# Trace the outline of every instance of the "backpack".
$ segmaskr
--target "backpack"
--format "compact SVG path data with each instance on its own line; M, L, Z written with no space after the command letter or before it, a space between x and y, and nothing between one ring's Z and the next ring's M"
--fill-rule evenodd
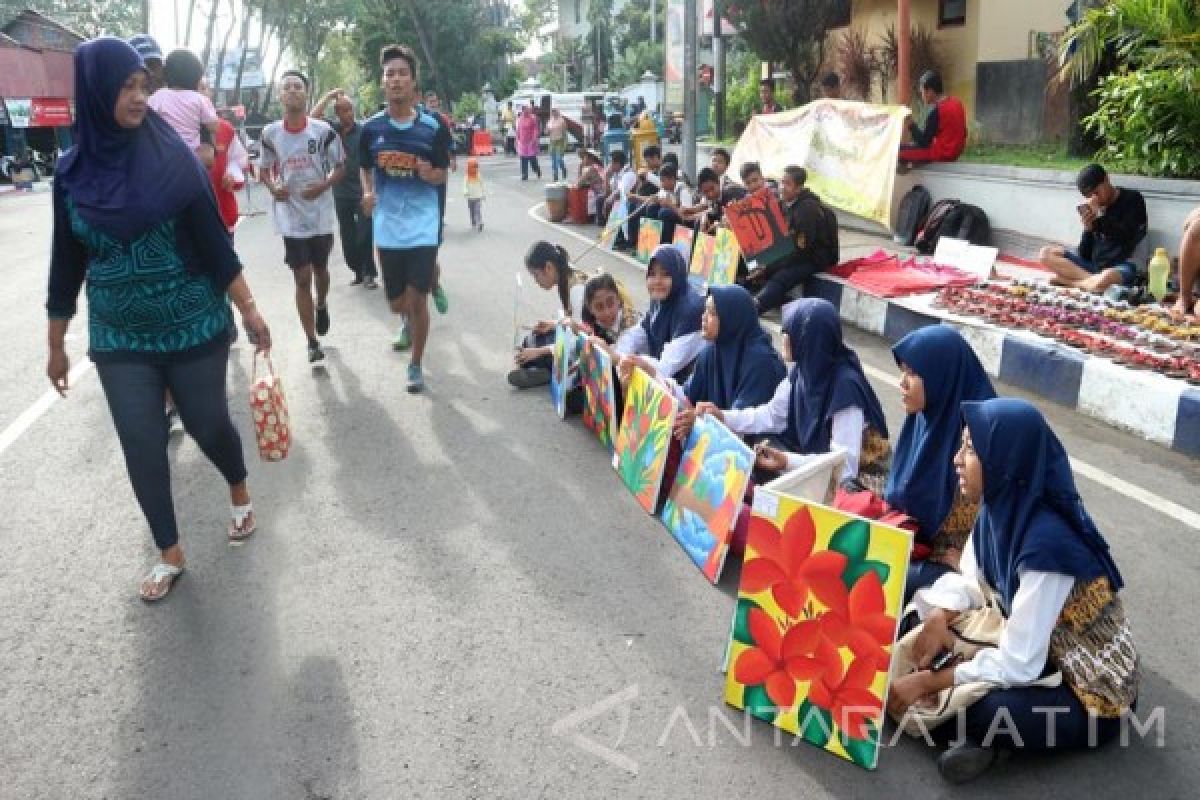
M991 235L990 226L987 215L983 210L976 206L964 203L960 203L947 213L938 229L938 238L946 236L967 241L974 245L986 245L990 243ZM936 250L936 239L933 244Z
M939 230L949 212L961 203L956 199L943 199L934 204L926 218L924 223L914 242L918 252L924 254L932 254L936 248L937 240L941 234Z
M824 270L836 265L840 259L839 229L837 216L833 209L821 202L822 222L819 228L819 237L824 248L826 257L832 257L828 264L819 264Z
M899 205L897 223L893 238L896 243L911 247L915 243L918 233L929 214L932 203L931 195L923 186L918 184L905 194Z

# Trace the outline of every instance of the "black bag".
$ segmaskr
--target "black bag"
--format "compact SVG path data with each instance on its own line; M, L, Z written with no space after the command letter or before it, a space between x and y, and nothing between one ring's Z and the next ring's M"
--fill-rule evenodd
M974 245L989 245L991 238L990 224L986 214L982 209L976 206L964 203L960 203L946 214L938 230L938 238L946 236L967 241ZM933 247L936 249L936 240Z
M961 204L958 199L943 199L934 204L918 234L914 243L918 252L924 254L932 254L936 248L937 240L941 234L940 230L946 218L954 208Z
M893 238L896 243L911 247L915 243L917 236L930 212L932 201L930 193L921 185L916 185L903 197L899 206L897 223Z

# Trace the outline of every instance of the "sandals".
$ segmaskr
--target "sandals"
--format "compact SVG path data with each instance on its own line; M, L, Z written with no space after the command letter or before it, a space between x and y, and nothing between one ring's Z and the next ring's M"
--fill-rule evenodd
M232 520L228 532L228 538L231 544L240 544L256 532L256 520L252 505L248 504L231 507Z
M150 603L159 601L165 598L173 588L175 582L184 571L184 567L163 562L156 563L143 579L142 584L150 583L154 585L155 591L148 594L144 588L139 589L139 597L145 602Z

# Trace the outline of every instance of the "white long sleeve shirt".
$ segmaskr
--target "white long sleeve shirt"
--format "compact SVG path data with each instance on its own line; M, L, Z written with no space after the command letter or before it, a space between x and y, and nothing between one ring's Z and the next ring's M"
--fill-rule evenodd
M788 426L793 383L788 376L782 380L768 403L754 408L723 410L724 423L732 432L742 435L783 432ZM835 413L831 420L831 445L841 446L846 452L846 458L841 475L841 480L857 477L866 417L860 407L852 406ZM787 470L791 471L804 465L814 454L787 453Z
M705 343L702 334L698 331L677 337L667 342L660 357L656 359L649 355L649 342L647 333L640 324L626 331L618 341L616 349L618 353L625 355L641 355L653 369L656 374L666 377L674 376L682 369L693 362L703 348Z
M1050 638L1075 581L1072 576L1033 570L1019 570L1019 587L1013 599L1012 607L998 646L980 650L974 658L955 667L954 680L956 685L973 682L988 682L1000 688L1028 685L1037 681L1044 671L1049 652ZM916 592L914 599L919 616L923 619L935 609L940 608L952 611L965 611L982 607L985 601L979 583L980 572L973 548L973 541L969 539L962 554L960 564L961 573L946 573L927 589Z

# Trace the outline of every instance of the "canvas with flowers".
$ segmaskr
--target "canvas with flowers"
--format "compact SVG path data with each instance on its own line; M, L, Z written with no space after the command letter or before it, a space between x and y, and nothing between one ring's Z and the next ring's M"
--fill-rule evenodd
M615 444L614 465L621 479L641 506L649 513L655 513L669 450L672 430L678 410L679 403L668 390L639 368L635 368L627 387L622 417Z
M868 769L876 768L891 661L912 541L909 533L824 506L759 488L756 492L728 655L725 702L815 745Z

